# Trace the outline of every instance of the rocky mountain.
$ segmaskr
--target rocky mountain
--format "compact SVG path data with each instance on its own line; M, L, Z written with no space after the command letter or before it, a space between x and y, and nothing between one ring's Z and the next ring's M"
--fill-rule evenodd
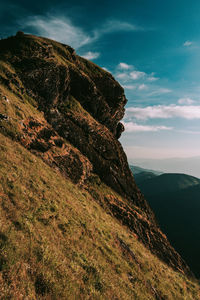
M0 41L0 160L0 207L0 294L6 299L73 299L168 299L186 297L190 299L198 299L199 287L186 263L170 244L158 226L153 213L137 186L128 165L126 156L118 139L124 129L120 121L124 114L124 107L127 101L122 88L109 73L90 62L78 56L71 47L45 38L28 35L18 31L17 35Z
M200 206L200 179L195 177L183 174L163 174L163 175L145 180L141 182L137 182L141 190L144 194L150 205L154 211L161 227L165 233L166 233L172 244L181 254L195 273L198 278L200 278L200 265L198 255L199 257L200 245L200 234L199 230L200 224L199 218Z

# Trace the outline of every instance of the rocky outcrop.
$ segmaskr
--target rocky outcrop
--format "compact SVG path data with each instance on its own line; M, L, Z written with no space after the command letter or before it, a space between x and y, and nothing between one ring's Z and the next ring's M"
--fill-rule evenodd
M91 163L88 158L82 155L80 151L68 143L61 137L57 133L45 120L42 122L36 119L30 118L23 121L20 125L22 132L21 140L21 144L32 152L40 156L45 162L51 166L59 169L62 173L64 175L69 178L75 183L82 185L84 182L91 174L93 167Z
M121 221L124 225L128 226L151 251L175 269L190 274L189 268L172 247L157 225L153 213L134 182L133 176L129 168L126 156L118 139L125 128L120 122L124 114L124 107L127 101L122 87L115 80L112 75L94 64L78 56L71 47L43 38L18 33L15 37L0 41L0 58L8 65L0 76L0 83L14 93L23 102L27 101L43 114L43 120L31 117L25 118L19 125L21 144L28 149L41 157L48 164L60 170L63 174L74 182L81 185L90 191L87 182L95 174L124 199L122 203L108 195L100 203L107 208L112 215Z
M69 141L85 155L90 160L94 167L94 171L99 175L102 180L118 192L129 196L134 199L135 198L134 191L136 188L132 174L129 169L126 157L121 145L115 137L119 137L124 128L120 121L124 114L124 106L127 101L122 88L114 79L112 75L80 57L75 55L70 47L61 45L48 40L20 34L15 37L8 39L3 43L6 50L12 42L12 56L9 58L27 94L33 98L37 103L40 110L44 111L46 119L59 134L61 136ZM8 55L3 50L1 55ZM51 55L48 54L51 48ZM62 54L61 58L57 55Z

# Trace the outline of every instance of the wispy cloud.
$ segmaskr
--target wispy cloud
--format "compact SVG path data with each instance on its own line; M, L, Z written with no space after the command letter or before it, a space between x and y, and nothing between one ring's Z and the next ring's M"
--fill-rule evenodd
M170 130L174 129L172 127L162 126L146 125L141 125L134 122L123 122L123 123L125 127L126 132L155 132L163 130Z
M133 24L126 22L122 22L118 20L109 20L99 27L88 32L79 27L74 25L70 19L64 16L60 15L52 15L48 14L45 16L33 16L29 17L23 21L23 30L26 31L31 28L36 30L37 34L50 38L69 45L77 49L81 48L83 46L94 42L106 34L109 34L113 32L124 31L128 32L129 31L135 31L142 30L142 28Z
M130 78L129 74L125 73L118 73L117 75L116 73L116 78L120 79L124 81L128 81Z
M134 24L128 23L129 22L125 22L118 20L108 20L101 28L97 30L97 33L109 33L119 31L140 31L145 29L141 27Z
M142 108L138 107L131 107L127 108L126 113L126 117L132 117L135 119L141 120L156 119L160 119L177 118L182 118L190 120L195 119L200 119L200 106L186 106L172 105L166 106L162 105L158 105L156 106L150 106Z
M130 65L126 63L120 62L118 66L120 69L128 70L132 68L132 65Z
M88 51L88 52L82 55L80 55L84 58L89 59L87 60L92 60L96 59L101 55L99 54L101 53L97 52Z
M150 83L159 79L159 78L154 76L154 73L148 74L146 72L142 71L136 69L133 65L122 62L120 62L116 68L116 70L115 74L116 78L122 81L122 85L124 83L126 83L127 86L130 86L132 81L137 81L138 83L139 90L146 89L144 85L141 84L144 84L146 82Z
M54 39L63 43L69 44L71 46L77 49L84 45L85 45L92 42L94 38L86 33L80 28L76 26L74 26L70 20L68 18L64 17L57 17L48 15L46 16L34 16L30 17L26 20L22 21L24 22L24 27L25 29L30 27L35 28L38 34L49 38Z
M151 82L156 81L159 79L158 77L150 76L146 79Z
M148 88L148 86L146 84L142 84L138 86L138 90L143 91L143 90L147 90Z
M145 72L137 71L132 71L130 74L131 79L136 80L137 80L144 77L146 74Z
M101 68L110 73L111 73L108 68L104 67Z
M187 134L200 135L200 131L194 130L175 130L176 132L181 133Z
M149 96L157 96L163 94L171 93L173 91L167 88L157 87L155 90L150 93L149 92Z
M194 43L188 40L184 42L183 46L188 47L192 45Z
M195 103L196 102L192 99L188 97L184 98L180 98L178 101L178 104L185 105L190 105Z
M129 84L131 85L123 85L123 87L124 89L133 90L137 88L137 86L135 85Z

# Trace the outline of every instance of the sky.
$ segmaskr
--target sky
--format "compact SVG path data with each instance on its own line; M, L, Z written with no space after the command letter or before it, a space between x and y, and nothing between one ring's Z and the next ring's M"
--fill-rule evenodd
M170 0L166 1L154 0L130 0L120 1L116 0L86 1L62 1L45 0L41 1L3 0L0 4L0 26L1 30L0 37L3 38L14 34L19 30L29 33L48 37L69 45L73 47L79 55L83 56L109 71L124 88L127 99L126 112L123 122L126 129L120 140L127 154L129 161L133 162L137 159L158 159L200 157L200 0Z

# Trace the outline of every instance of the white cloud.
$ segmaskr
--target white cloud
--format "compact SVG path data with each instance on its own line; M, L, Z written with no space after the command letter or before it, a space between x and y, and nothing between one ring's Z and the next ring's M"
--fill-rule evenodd
M32 16L22 21L20 21L24 31L28 28L31 27L36 29L38 34L55 40L69 45L77 49L85 45L93 42L99 39L103 35L119 31L135 31L142 30L142 28L130 23L126 22L122 22L118 20L111 20L107 21L104 25L98 28L93 30L89 33L86 32L81 28L77 26L73 25L70 19L66 17L58 15L54 16L50 14L45 15L47 16Z
M193 43L192 42L187 40L187 41L184 42L183 46L187 47L192 45Z
M195 119L200 119L200 106L185 106L171 105L167 106L161 105L157 105L159 106L150 106L142 108L138 107L131 107L126 109L126 117L135 117L133 118L140 120L155 119L159 119L178 118L182 118L190 120Z
M195 103L195 101L188 97L184 98L180 98L178 101L179 104L191 105L191 104Z
M172 92L173 91L167 88L157 88L157 89L149 94L149 96L157 96L161 94L164 94Z
M58 17L47 15L49 16L34 16L30 18L29 18L25 21L25 28L30 26L36 28L37 32L41 35L58 41L69 45L73 47L78 49L82 46L92 42L94 38L90 36L86 33L80 28L76 26L74 26L68 18L64 17Z
M103 67L101 68L110 73L110 71L105 67Z
M134 80L137 80L144 77L146 74L145 72L137 71L133 71L130 73L130 77Z
M131 68L132 68L132 66L122 62L120 63L119 63L118 67L121 69L127 70Z
M129 80L129 75L126 73L118 73L116 76L117 78L125 81Z
M123 85L123 88L126 89L132 90L136 89L136 87L138 86L129 84L127 85Z
M159 79L158 77L150 76L146 79L151 82L156 81Z
M142 84L138 86L138 90L140 90L140 91L148 89L147 85L143 84Z
M145 83L149 82L153 82L158 80L160 78L153 76L156 74L153 72L149 74L148 74L142 71L136 70L136 69L133 65L121 62L118 65L116 68L116 78L123 81L124 82L126 82L127 86L131 86L133 81L138 81L139 86L138 87L139 90L143 90L147 89L147 87ZM166 88L164 92L164 90L160 89L161 93L166 92ZM120 72L119 70L120 68Z
M100 55L100 53L98 52L92 52L90 51L82 55L81 56L86 59L90 60L97 59Z
M132 122L123 122L123 124L125 127L125 131L128 132L155 132L163 130L172 130L172 127L162 126L146 125L140 125L136 123Z
M127 22L123 22L118 20L108 20L103 27L98 30L97 29L97 33L109 33L119 31L138 31L143 30L143 28Z

